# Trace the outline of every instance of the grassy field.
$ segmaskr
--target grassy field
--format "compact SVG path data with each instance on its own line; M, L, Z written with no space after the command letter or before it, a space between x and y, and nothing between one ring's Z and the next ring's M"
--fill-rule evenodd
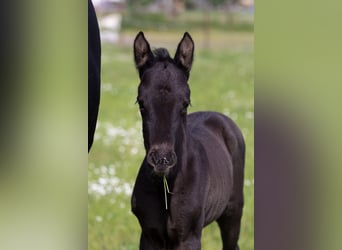
M210 26L210 27L218 30L241 31L254 31L254 14L248 10L231 12L229 14L225 9L217 10L210 10L202 11L204 10L186 11L182 12L175 16L169 16L159 12L146 14L140 7L126 9L122 22L123 29L135 29L139 27L143 29L163 31L169 30L177 31L181 31L185 29L197 30L203 28L203 26Z
M137 220L130 210L130 200L132 189L144 152L141 130L141 121L138 108L135 104L139 79L134 66L131 45L135 32L127 32L122 35L123 39L121 45L103 45L102 60L102 75L101 100L98 124L93 147L89 155L88 188L88 250L111 250L138 249L140 233L140 228ZM245 204L239 245L242 250L254 250L254 170L253 166L254 152L254 134L253 130L254 110L254 86L253 34L246 32L211 32L209 49L202 48L204 35L198 31L194 33L190 32L196 44L195 59L189 82L191 90L192 107L188 111L208 110L219 111L231 117L240 127L244 135L247 147L245 173ZM183 35L178 32L174 33L146 32L145 34L153 47L166 46L173 56L177 43ZM202 241L202 249L207 250L222 249L218 226L214 223L204 229Z

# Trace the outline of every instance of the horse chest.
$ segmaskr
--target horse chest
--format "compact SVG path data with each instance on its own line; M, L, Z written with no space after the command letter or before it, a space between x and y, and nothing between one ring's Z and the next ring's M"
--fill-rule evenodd
M166 229L169 241L177 241L186 238L188 235L194 233L191 231L200 231L203 226L203 215L202 202L198 200L195 201L183 194L176 197L171 197L170 208L167 215L166 224Z

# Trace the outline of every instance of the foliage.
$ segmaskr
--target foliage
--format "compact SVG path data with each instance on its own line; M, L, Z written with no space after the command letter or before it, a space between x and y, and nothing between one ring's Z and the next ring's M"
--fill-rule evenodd
M154 0L127 0L127 4L130 6L145 5L151 4L152 3L156 1Z
M215 6L220 5L221 5L226 2L228 1L224 0L208 0L209 3Z
M130 8L123 14L122 27L124 30L129 29L154 30L162 31L171 30L175 31L192 30L199 30L209 26L212 29L223 31L246 31L248 32L253 31L254 27L253 22L253 13L237 12L238 13L222 11L187 11L179 14L175 17L166 15L160 12L156 13L148 13L138 8Z

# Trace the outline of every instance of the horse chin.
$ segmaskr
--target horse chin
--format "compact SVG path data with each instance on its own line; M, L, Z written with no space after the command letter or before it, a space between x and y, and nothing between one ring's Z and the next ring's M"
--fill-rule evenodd
M154 174L161 177L163 176L167 176L168 175L171 168L171 166L166 166L162 165L164 166L154 166L153 169Z

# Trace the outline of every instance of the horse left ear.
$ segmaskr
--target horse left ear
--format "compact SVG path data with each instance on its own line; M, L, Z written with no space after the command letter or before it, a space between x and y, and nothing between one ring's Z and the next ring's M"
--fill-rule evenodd
M183 37L179 44L178 43L177 51L176 51L174 59L177 64L182 66L187 72L190 72L193 60L194 48L194 43L189 33L185 32Z

